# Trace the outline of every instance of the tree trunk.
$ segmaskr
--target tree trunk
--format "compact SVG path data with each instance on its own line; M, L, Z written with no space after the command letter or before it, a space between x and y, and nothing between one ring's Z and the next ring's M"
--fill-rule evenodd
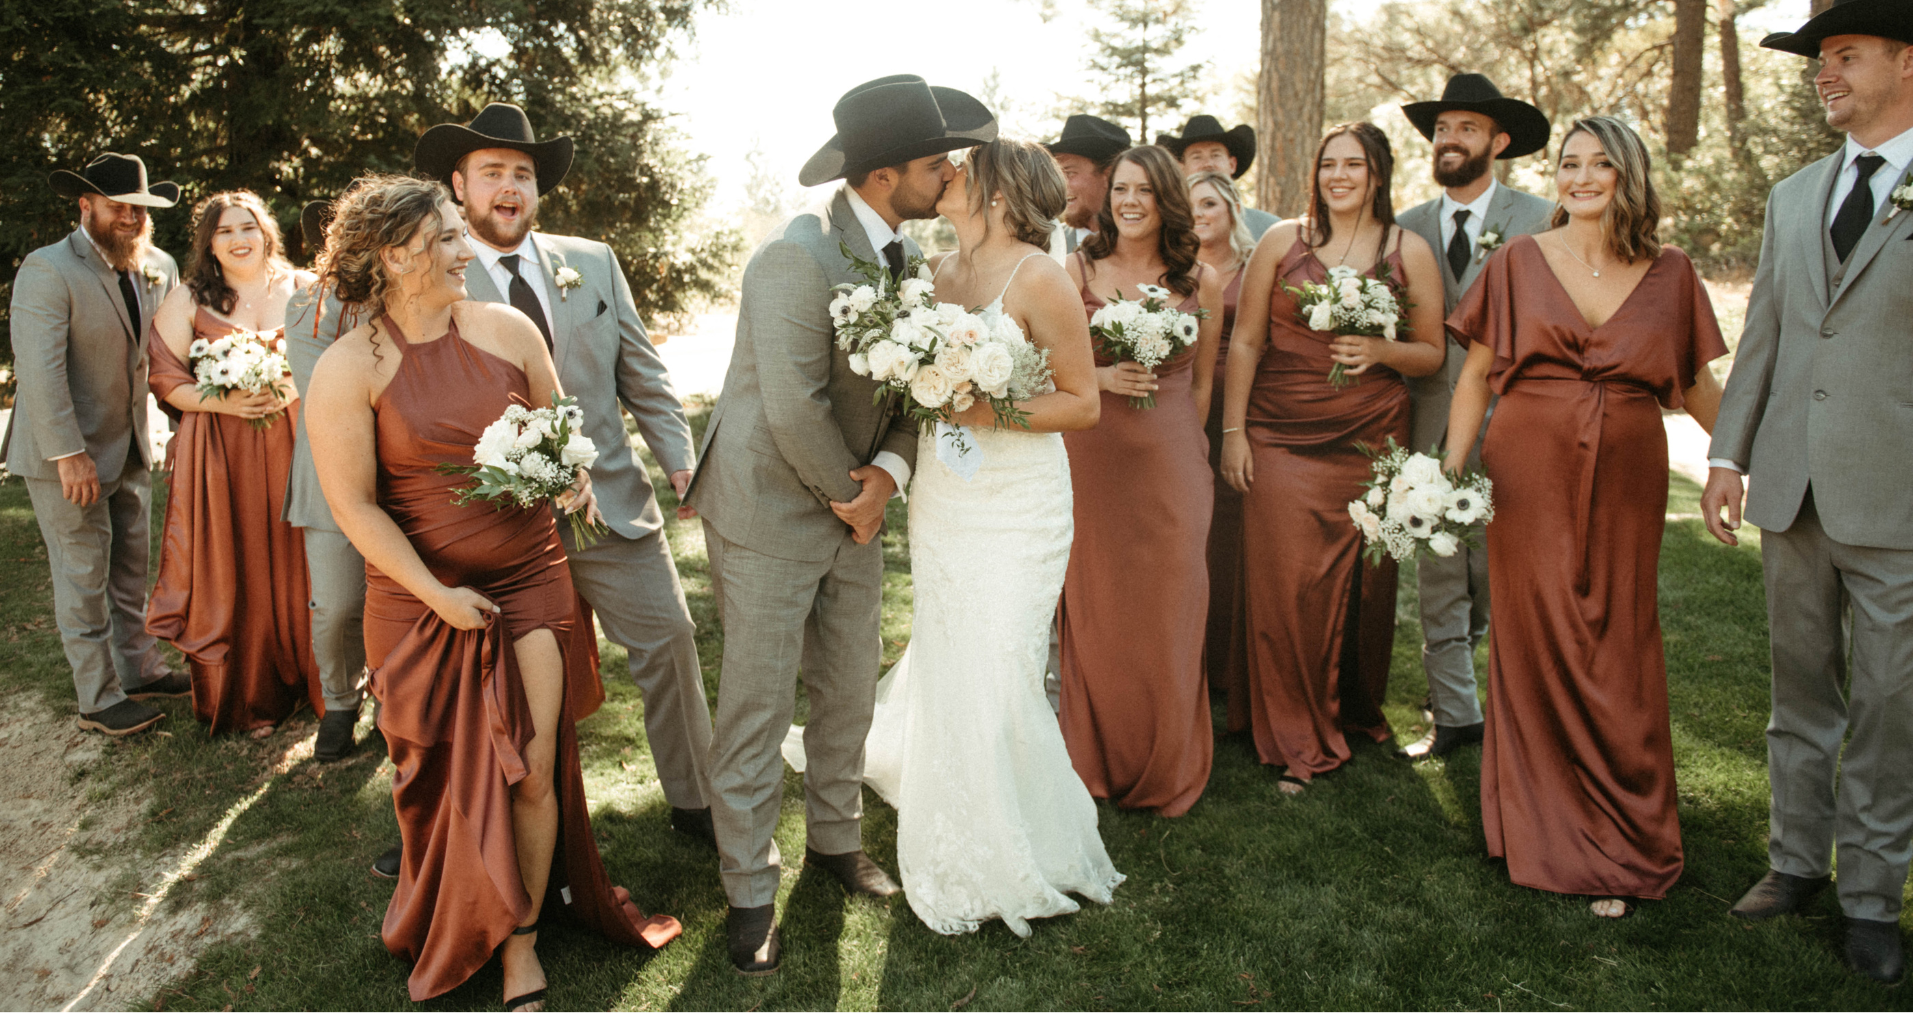
M1706 0L1675 0L1675 27L1672 52L1672 68L1665 128L1667 150L1672 155L1684 155L1697 144L1702 86Z
M1718 0L1718 28L1726 118L1735 147L1739 147L1739 135L1745 115L1745 99L1737 32L1737 0Z
M1257 114L1258 154L1256 180L1257 202L1263 209L1291 218L1306 212L1309 198L1311 164L1323 124L1325 93L1326 0L1261 0L1261 49Z

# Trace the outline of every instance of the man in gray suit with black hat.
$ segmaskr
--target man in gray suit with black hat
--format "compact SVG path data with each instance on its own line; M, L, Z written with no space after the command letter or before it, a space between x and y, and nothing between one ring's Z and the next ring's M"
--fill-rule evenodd
M154 638L144 630L151 531L147 332L154 312L179 278L173 257L152 247L149 208L171 208L181 192L171 181L148 184L145 165L138 157L106 153L77 173L60 169L50 180L56 194L76 200L82 223L72 234L23 258L13 283L9 321L18 381L16 404L0 446L10 471L24 478L51 565L56 620L78 693L79 727L119 737L147 730L166 715L143 700L190 695L190 680L165 666Z
M1089 114L1068 115L1058 140L1044 144L1064 174L1067 194L1064 216L1066 252L1073 253L1094 230L1109 187L1109 168L1116 155L1132 146L1128 130L1116 124Z
M539 200L566 177L574 156L571 137L538 140L525 113L515 105L493 102L468 124L438 124L421 135L414 153L419 174L447 183L463 208L476 259L465 275L470 299L509 304L523 312L546 339L561 383L585 413L585 430L601 452L590 468L593 491L610 532L588 546L577 545L568 524L559 524L575 589L594 610L607 638L627 650L629 672L643 695L647 736L674 828L714 848L707 769L712 725L690 617L651 481L626 433L621 409L628 409L642 438L681 497L690 483L694 461L691 429L663 363L645 331L619 260L608 245L593 240L534 231Z
M701 514L725 639L712 763L713 805L728 912L729 953L736 969L747 976L773 973L781 961L774 906L780 883L780 856L774 840L782 797L781 743L791 725L799 666L811 706L805 731L806 861L835 877L850 892L889 897L900 889L861 849L861 798L864 750L881 658L882 552L879 536L886 502L909 481L917 447L916 426L870 379L851 370L847 353L837 348L829 308L833 285L859 280L844 251L901 275L918 250L898 229L903 220L928 219L955 172L946 153L995 139L996 117L976 99L909 74L869 81L846 94L832 111L838 133L802 168L805 187L845 179L824 206L802 212L771 232L746 265L732 360L687 502Z
M1913 212L1913 200L1896 194L1913 171L1913 5L1901 0L1842 0L1795 32L1770 35L1761 46L1821 61L1815 83L1830 125L1848 134L1842 148L1776 185L1770 195L1759 263L1742 336L1713 433L1702 513L1712 534L1735 545L1746 475L1745 518L1761 529L1772 659L1772 713L1767 732L1771 793L1768 873L1731 910L1742 918L1763 919L1798 910L1828 883L1837 851L1839 901L1846 917L1846 957L1856 973L1891 984L1905 971L1899 924L1913 843L1913 480Z
M1252 126L1243 123L1225 131L1214 116L1199 113L1187 121L1180 135L1158 134L1155 143L1176 157L1186 178L1201 172L1214 172L1226 175L1233 180L1240 179L1252 167L1256 152L1256 133ZM1266 231L1281 220L1278 216L1256 208L1243 207L1243 222L1253 239L1259 240Z
M1552 129L1544 114L1527 103L1504 97L1487 77L1470 73L1450 77L1441 100L1404 105L1405 116L1434 146L1434 175L1444 194L1401 213L1398 223L1426 240L1442 262L1446 316L1474 284L1492 248L1515 236L1546 231L1555 203L1498 183L1492 164L1544 149ZM1489 615L1489 582L1483 527L1475 526L1475 547L1464 544L1449 558L1423 554L1417 565L1424 665L1433 727L1422 739L1401 749L1397 755L1412 760L1441 756L1482 740L1484 728L1474 665L1475 648L1486 633ZM1445 368L1427 376L1407 379L1412 401L1410 447L1423 453L1445 441L1450 404L1467 353L1450 339ZM1479 469L1481 440L1477 439L1468 464Z

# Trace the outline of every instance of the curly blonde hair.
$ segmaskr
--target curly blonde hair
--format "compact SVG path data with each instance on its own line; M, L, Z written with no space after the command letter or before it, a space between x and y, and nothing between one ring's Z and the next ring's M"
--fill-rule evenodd
M1058 217L1067 203L1067 183L1048 149L1029 141L1000 138L972 149L967 163L971 177L968 202L972 213L985 214L985 204L999 195L1008 202L1005 222L1014 239L1039 247L1047 247Z
M375 314L384 310L393 281L378 257L384 249L404 246L422 230L437 231L441 204L451 199L450 191L440 182L387 174L359 178L339 200L327 229L325 246L315 263L321 286L330 286L342 302L356 305Z

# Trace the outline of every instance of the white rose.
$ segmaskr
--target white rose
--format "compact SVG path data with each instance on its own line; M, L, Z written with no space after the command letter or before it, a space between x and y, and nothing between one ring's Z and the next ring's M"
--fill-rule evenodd
M1440 557L1452 557L1459 548L1459 540L1452 534L1445 532L1438 532L1428 537L1428 545L1431 552Z
M913 277L905 280L901 283L899 290L899 296L904 305L913 306L922 302L932 295L935 286L930 282L920 278Z
M856 286L848 295L849 307L859 314L866 312L873 306L877 298L876 292L869 286Z
M961 305L953 303L939 303L934 307L935 322L940 328L947 329L954 327L964 317L969 315Z
M1388 521L1398 524L1403 524L1414 514L1408 505L1406 493L1394 493L1387 497L1385 505L1385 516Z
M994 397L1002 398L1006 395L1008 385L1014 374L1014 356L1009 349L1003 345L991 343L980 346L972 353L970 361L970 373L977 385Z
M962 383L973 378L971 363L973 345L955 343L951 341L943 344L935 359L935 367L954 384Z
M870 377L879 381L887 381L894 378L902 359L907 358L909 354L906 349L892 341L880 340L871 345L865 355Z
M1134 325L1141 319L1147 315L1140 303L1131 301L1119 301L1109 306L1113 321L1123 325L1126 330Z
M973 394L965 392L955 394L951 401L951 406L954 411L959 413L966 411L974 405L975 399Z
M544 439L544 434L540 433L537 427L543 420L528 420L524 426L514 435L513 446L518 449L528 449L536 446Z
M1372 508L1378 509L1384 506L1386 499L1386 493L1384 489L1378 486L1369 490L1365 497L1366 505Z
M1440 490L1429 486L1422 486L1416 488L1407 494L1407 506L1418 517L1431 521L1439 520L1444 514L1446 507L1446 498Z
M502 459L514 445L513 441L516 434L516 427L502 419L492 423L483 430L474 448L473 454L474 462L482 465L491 463L495 459Z
M592 440L580 433L572 433L561 451L561 460L564 465L572 467L587 466L594 462L598 453Z
M946 329L945 336L948 342L966 346L976 345L988 334L987 326L982 319L972 314L965 313Z
M934 364L918 368L909 382L912 396L921 405L928 408L941 408L951 399L953 392L953 384Z
M1430 485L1442 479L1441 464L1434 458L1424 453L1415 453L1410 456L1403 466L1401 473L1413 486Z
M1106 330L1117 322L1117 315L1114 308L1115 304L1107 304L1092 313L1090 322L1093 327Z
M1311 330L1324 332L1332 330L1334 326L1334 307L1332 303L1324 301L1316 304L1310 312L1308 324Z
M933 282L934 276L927 262L919 264L916 275L917 278L926 282Z
M989 336L993 341L1012 346L1020 346L1027 343L1027 338L1019 325L1006 312L992 315L989 322Z
M849 357L849 365L852 371L860 376L870 376L870 369L867 356L862 353L852 353Z

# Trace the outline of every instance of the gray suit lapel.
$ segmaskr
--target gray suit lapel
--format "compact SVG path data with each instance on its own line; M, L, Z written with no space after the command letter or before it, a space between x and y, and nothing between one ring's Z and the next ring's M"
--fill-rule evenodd
M566 266L562 258L553 255L549 239L534 233L532 237L534 248L539 255L546 285L553 326L553 351L554 365L558 375L563 376L566 355L570 347L573 327L573 308L568 299L568 292L557 285L557 268Z
M1873 221L1854 250L1846 266L1839 289L1832 294L1827 304L1830 310L1854 284L1856 279L1887 244L1903 235L1906 230L1906 221L1913 220L1913 216L1903 213L1895 214L1895 205L1889 200L1883 202Z
M850 205L847 189L840 189L834 196L829 207L829 218L832 229L848 246L856 257L874 262L878 261L878 253L872 248L867 234Z
M1497 184L1496 190L1484 217L1484 230L1493 230L1499 232L1503 244L1511 237L1517 192L1505 184ZM1478 245L1459 283L1460 290L1464 293L1472 286L1487 258Z
M484 266L482 261L474 259L467 268L466 279L468 298L474 301L497 303L503 303L507 301L499 291L489 271Z
M121 291L118 285L119 276L102 258L84 232L84 225L69 237L69 242L75 253L100 283L103 292L126 331L128 338L137 344L139 337L137 323L129 318Z
M1799 217L1795 241L1807 244L1805 259L1810 275L1811 289L1823 308L1829 305L1830 291L1826 260L1823 254L1824 240L1823 235L1827 230L1826 210L1840 171L1843 167L1843 148L1821 161L1818 183L1811 191L1812 202L1797 212Z

